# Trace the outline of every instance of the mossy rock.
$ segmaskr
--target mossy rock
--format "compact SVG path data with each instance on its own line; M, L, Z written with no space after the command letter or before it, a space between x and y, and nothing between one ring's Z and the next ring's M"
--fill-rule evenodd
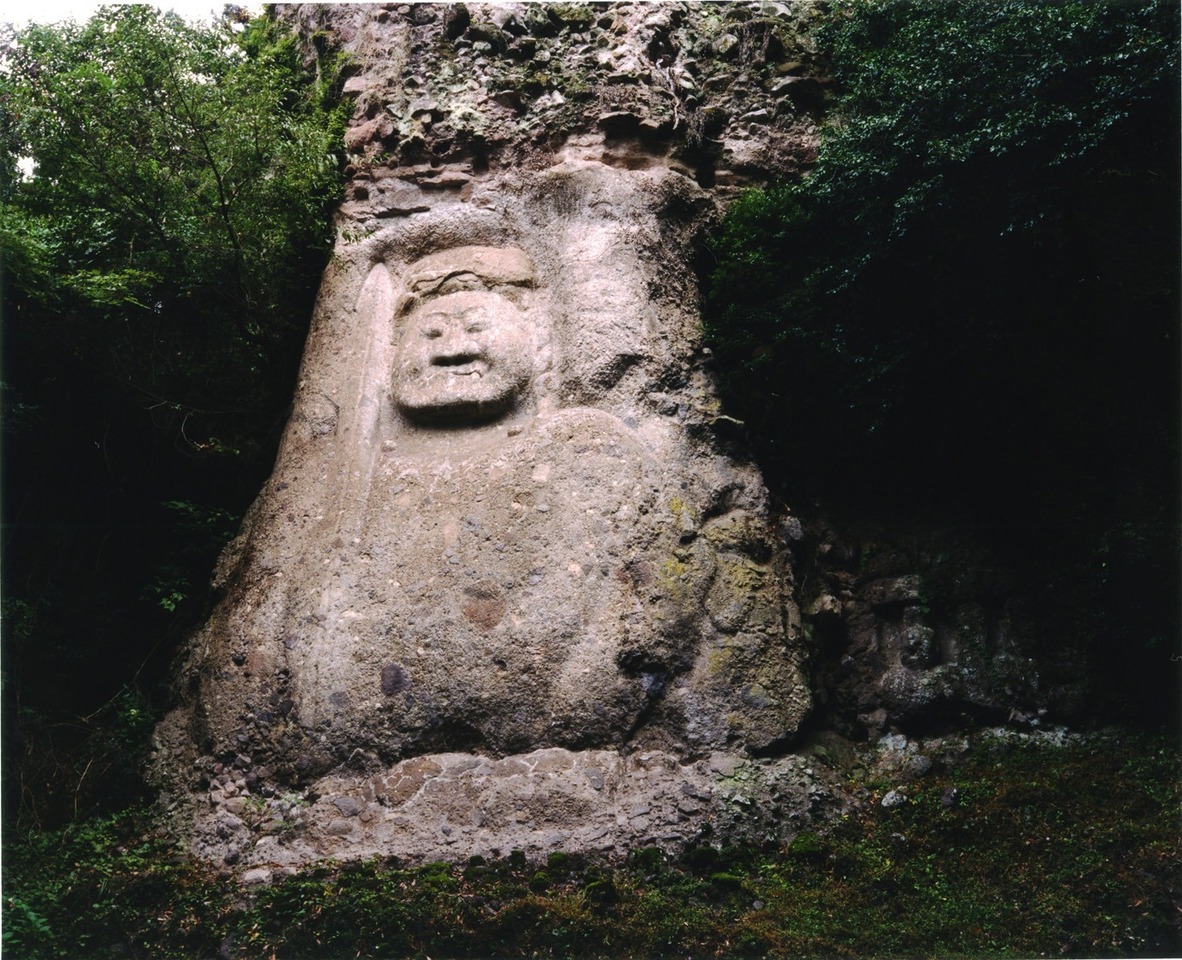
M547 858L547 869L553 873L558 873L569 872L575 865L573 860L570 855L562 851L554 851L549 854Z
M655 872L663 868L665 862L663 852L658 847L644 847L631 851L629 858L629 865L637 870L649 873Z
M547 11L552 22L563 28L578 32L589 30L596 20L596 13L589 4L561 3L548 6Z
M794 858L808 862L816 862L824 859L828 852L826 846L816 834L811 832L802 832L795 837L788 846L788 854Z
M718 890L727 891L736 891L741 889L745 879L739 874L730 872L720 871L710 875L710 884Z
M601 907L611 906L619 901L619 895L612 877L606 876L589 882L584 888L583 892L588 903Z

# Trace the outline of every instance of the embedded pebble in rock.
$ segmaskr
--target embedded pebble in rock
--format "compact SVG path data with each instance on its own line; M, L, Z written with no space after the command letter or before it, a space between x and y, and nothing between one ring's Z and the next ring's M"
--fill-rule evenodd
M352 797L342 797L333 801L334 806L336 806L341 815L345 817L351 817L359 815L365 806L359 801Z

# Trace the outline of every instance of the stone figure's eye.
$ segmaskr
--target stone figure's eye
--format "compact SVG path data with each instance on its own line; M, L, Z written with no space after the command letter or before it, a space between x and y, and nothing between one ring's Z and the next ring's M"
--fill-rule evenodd
M467 325L466 332L470 334L482 333L488 329L488 324L483 321L476 321Z
M423 337L433 340L442 337L444 332L442 328L438 326L428 326L423 328L421 332Z

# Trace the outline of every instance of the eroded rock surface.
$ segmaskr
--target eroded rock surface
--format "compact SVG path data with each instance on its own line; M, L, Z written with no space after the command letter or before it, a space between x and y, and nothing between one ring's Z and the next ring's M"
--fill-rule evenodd
M817 119L823 107L825 80L816 69L811 29L826 13L822 4L798 2L699 2L320 5L280 5L280 15L295 23L304 36L339 45L353 56L353 73L344 86L357 111L345 141L355 158L346 211L396 217L424 202L407 185L461 193L499 167L539 169L578 155L630 169L674 167L719 190L801 174L815 159Z
M691 316L653 304L637 230L644 207L670 189L693 190L675 174L636 176L586 166L521 179L505 212L447 203L340 251L312 337L292 421L273 477L222 565L228 596L205 631L191 674L197 687L191 723L216 754L232 751L260 757L277 775L301 779L354 759L385 763L426 751L473 747L503 755L549 745L573 748L654 745L684 756L725 748L764 750L792 736L809 704L792 641L793 617L769 536L759 475L711 448L709 387L683 351L692 341ZM575 206L541 234L526 211L545 217L555 189L570 197L603 198L604 206Z
M1040 636L1049 628L1037 618L1031 585L1003 566L973 537L955 529L888 528L883 523L854 525L844 531L821 517L808 519L793 541L797 569L808 570L808 587L800 602L811 655L808 672L823 724L855 737L875 740L888 731L919 732L969 726L975 722L1009 722L1023 729L1065 720L1078 721L1085 713L1087 686L1080 643L1066 630L1050 650Z

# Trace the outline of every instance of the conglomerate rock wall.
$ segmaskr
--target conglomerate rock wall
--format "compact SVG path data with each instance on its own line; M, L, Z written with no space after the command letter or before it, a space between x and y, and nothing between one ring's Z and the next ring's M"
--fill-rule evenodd
M335 45L352 55L352 72L343 91L355 99L355 115L345 142L355 158L346 211L350 216L395 216L407 186L462 193L506 168L538 170L572 159L590 159L623 169L672 168L708 187L728 187L800 174L813 160L823 83L808 73L814 59L808 32L824 11L815 2L766 3L459 4L307 5L280 6L278 13L316 43Z

